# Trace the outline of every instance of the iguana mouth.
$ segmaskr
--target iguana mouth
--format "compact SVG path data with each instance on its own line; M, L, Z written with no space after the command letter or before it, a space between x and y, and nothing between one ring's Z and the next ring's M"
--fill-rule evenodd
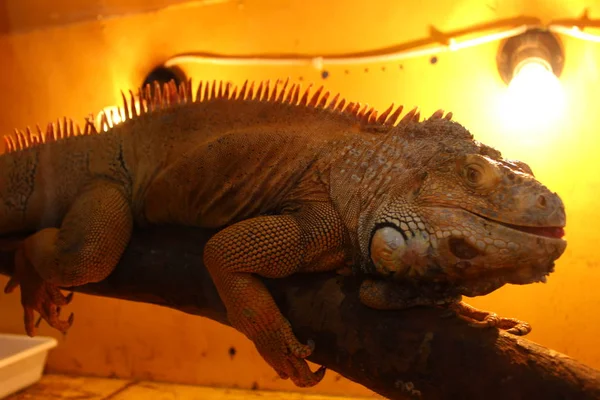
M509 228L531 234L555 239L560 239L564 237L565 233L563 227L539 227L523 226L505 223L499 221L495 221L491 220Z
M525 226L512 224L492 219L479 214L473 213L481 218L486 220L506 227L515 230L534 235L539 236L545 237L553 239L559 239L563 238L565 234L564 227L548 226L537 227L531 226Z

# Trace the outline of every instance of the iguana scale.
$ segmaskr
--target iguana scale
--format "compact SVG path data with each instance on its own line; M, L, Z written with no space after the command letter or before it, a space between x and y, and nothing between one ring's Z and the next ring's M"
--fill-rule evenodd
M560 198L536 180L527 164L503 159L499 152L474 140L468 130L440 111L422 121L415 108L399 120L403 107L390 107L383 113L324 94L322 87L313 93L279 81L236 87L222 83L201 83L194 97L191 82L146 88L123 102L120 125L104 114L100 127L88 120L83 131L67 120L50 125L46 132L26 130L6 138L8 152L0 157L0 233L33 232L20 246L15 257L16 272L4 291L10 292L20 284L27 333L34 335L34 310L53 327L65 332L74 320L59 319L60 306L70 302L58 289L102 280L111 273L128 244L133 227L164 224L184 225L222 229L205 246L205 263L224 302L232 325L251 339L267 362L284 378L290 378L299 386L313 386L324 376L324 367L312 373L304 359L312 353L312 343L301 344L258 277L277 278L300 272L349 271L364 278L359 295L364 304L375 308L392 309L421 305L447 306L477 326L495 326L520 335L529 332L528 324L474 309L460 301L461 295L474 296L486 294L507 283L522 284L543 281L567 246L562 234L566 216Z

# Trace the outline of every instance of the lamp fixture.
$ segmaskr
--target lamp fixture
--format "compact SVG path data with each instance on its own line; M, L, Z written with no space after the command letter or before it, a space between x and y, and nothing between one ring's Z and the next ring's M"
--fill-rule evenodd
M509 38L501 44L497 57L498 70L504 82L508 84L522 73L528 74L532 71L546 71L556 76L556 78L560 77L564 64L564 59L563 50L561 44L556 36L547 30L536 28L528 30L521 34Z
M144 87L150 83L152 87L154 82L158 83L162 86L163 84L168 83L173 80L177 86L181 83L186 81L186 75L178 66L173 65L171 66L159 66L153 69L145 78L145 79L140 87Z
M536 135L531 135L532 131L547 132L558 123L563 114L565 104L563 91L559 78L562 72L564 64L564 53L561 44L556 36L548 30L533 28L521 34L507 39L500 45L496 60L499 73L502 79L508 86L504 101L504 116L508 128L517 132L529 132L529 138L534 141L540 138Z

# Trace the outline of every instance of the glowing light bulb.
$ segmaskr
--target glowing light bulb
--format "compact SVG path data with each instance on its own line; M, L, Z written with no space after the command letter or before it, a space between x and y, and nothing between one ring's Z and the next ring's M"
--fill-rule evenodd
M503 118L506 123L506 127L517 132L527 133L529 137L523 140L543 140L536 133L541 133L547 130L552 130L563 116L565 103L563 90L559 80L552 71L550 65L541 58L529 58L524 60L515 68L515 72L505 95L503 107Z

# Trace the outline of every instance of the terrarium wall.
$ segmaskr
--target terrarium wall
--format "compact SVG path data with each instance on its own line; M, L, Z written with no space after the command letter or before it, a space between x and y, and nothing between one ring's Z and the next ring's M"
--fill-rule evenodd
M524 16L538 18L543 23L558 19L579 18L587 8L590 18L600 17L600 6L591 1L554 2L528 1L423 0L418 2L392 0L367 3L363 1L250 0L232 1L89 1L85 6L76 1L58 0L53 2L8 0L0 5L0 133L48 122L65 115L81 121L88 114L119 103L120 90L138 87L151 69L176 54L191 51L241 55L292 53L314 55L329 55L428 42L436 32L449 33L478 29L488 24L502 26L519 25ZM480 141L497 147L508 157L527 161L539 179L561 195L566 205L568 247L547 284L505 287L485 297L470 300L474 305L531 322L531 339L600 369L600 324L597 311L600 307L600 264L596 246L600 241L600 212L596 203L600 182L598 155L600 148L599 77L600 45L561 36L567 57L561 79L565 99L562 114L535 121L518 121L506 108L507 88L497 72L496 58L499 42L424 57L328 67L325 74L313 65L290 67L235 64L185 63L179 67L196 82L202 79L234 81L286 78L321 85L348 98L383 109L391 103L419 106L425 115L441 108L454 112L455 119L467 126ZM279 380L241 333L205 319L154 306L76 294L70 309L76 316L74 325L65 338L43 324L38 332L59 338L59 347L49 355L49 371L57 372L139 378L210 385L288 389L295 389L291 382ZM24 333L18 294L0 296L0 331ZM310 391L367 396L370 392L329 372L322 384Z

